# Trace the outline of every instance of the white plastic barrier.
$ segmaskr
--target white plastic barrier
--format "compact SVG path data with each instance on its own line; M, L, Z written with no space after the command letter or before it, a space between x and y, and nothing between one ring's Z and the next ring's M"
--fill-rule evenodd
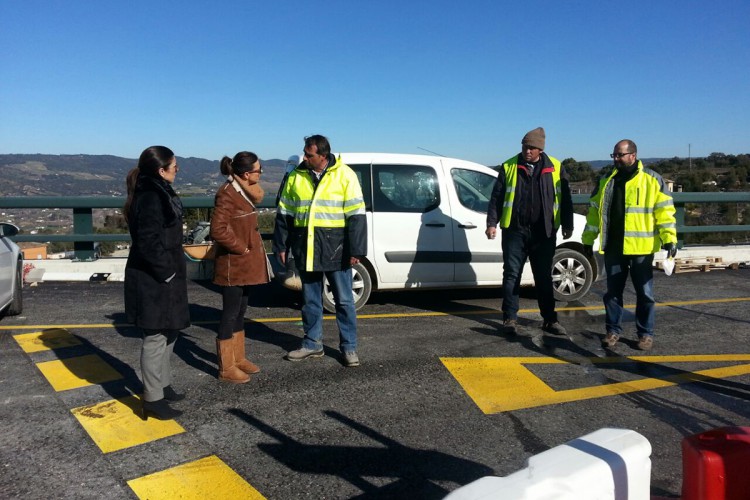
M459 488L446 496L445 500L486 500L490 499L519 500L565 499L576 500L650 500L651 445L645 437L632 430L604 428L529 458L527 468L505 477L485 477Z

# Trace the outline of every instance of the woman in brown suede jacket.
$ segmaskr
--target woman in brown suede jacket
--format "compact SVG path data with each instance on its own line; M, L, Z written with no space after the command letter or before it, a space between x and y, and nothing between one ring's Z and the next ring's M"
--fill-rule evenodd
M250 381L250 374L261 371L258 366L246 359L245 350L244 317L248 305L249 286L270 282L268 262L258 226L258 213L255 207L263 198L264 193L259 183L262 170L257 155L250 152L240 152L232 159L225 156L220 163L221 173L228 176L226 183L220 187L215 196L215 206L211 221L211 237L216 245L214 283L222 287L223 307L217 342L217 352L220 380L236 383L244 383Z

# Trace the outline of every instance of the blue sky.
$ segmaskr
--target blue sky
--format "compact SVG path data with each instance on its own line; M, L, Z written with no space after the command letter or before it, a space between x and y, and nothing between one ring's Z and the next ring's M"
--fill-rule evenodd
M300 151L303 137L317 132L329 136L334 150L424 153L420 148L493 166L519 151L522 134L540 125L547 129L547 153L562 159L595 160L607 158L617 139L635 139L642 157L688 156L688 143L695 158L717 151L729 154L750 153L750 28L750 3L746 0L567 1L340 1L137 1L79 0L63 1L8 0L0 8L0 153L107 154L135 158L147 145L164 144L180 155L215 159L249 149L263 158L285 158Z

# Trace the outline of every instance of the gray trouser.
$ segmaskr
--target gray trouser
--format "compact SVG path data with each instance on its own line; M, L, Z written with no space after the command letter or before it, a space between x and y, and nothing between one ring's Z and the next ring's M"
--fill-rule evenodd
M163 389L171 384L171 366L170 359L178 333L177 331L164 331L144 330L144 335L141 353L141 371L144 387L143 400L150 402L158 401L164 398Z

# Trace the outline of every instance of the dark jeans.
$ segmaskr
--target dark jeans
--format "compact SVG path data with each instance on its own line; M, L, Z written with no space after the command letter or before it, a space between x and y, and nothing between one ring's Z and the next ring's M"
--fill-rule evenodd
M545 322L557 322L552 281L552 263L556 246L556 234L551 237L537 234L524 230L512 230L506 229L502 231L503 269L503 299L502 310L504 319L516 319L519 306L520 280L526 260L529 259L534 277L539 308Z
M218 333L218 340L224 340L231 339L235 332L244 331L244 317L247 307L250 286L224 286L222 289L223 305L221 318Z
M621 335L623 331L621 324L623 313L623 294L628 275L631 277L636 294L636 327L638 336L653 335L655 310L655 301L653 291L653 254L632 256L610 255L605 252L604 260L607 278L607 291L603 299L606 315L606 331Z

